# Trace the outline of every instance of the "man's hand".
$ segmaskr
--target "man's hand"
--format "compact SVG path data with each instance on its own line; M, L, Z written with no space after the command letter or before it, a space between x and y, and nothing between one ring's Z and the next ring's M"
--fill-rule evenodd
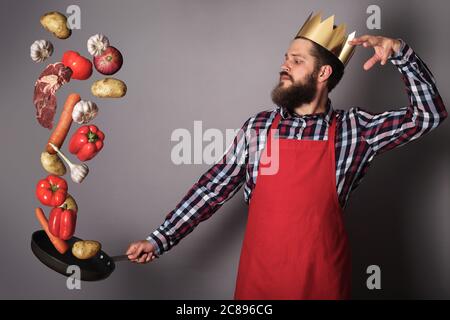
M138 263L147 263L154 260L156 257L154 253L155 249L154 247L149 241L145 240L139 240L141 241L132 242L129 246L126 252L130 261Z
M402 43L398 40L380 36L364 35L347 42L351 45L361 45L365 47L373 47L375 52L373 56L368 60L364 63L363 69L368 70L374 66L377 62L381 62L381 65L385 65L390 56L395 52L399 52Z

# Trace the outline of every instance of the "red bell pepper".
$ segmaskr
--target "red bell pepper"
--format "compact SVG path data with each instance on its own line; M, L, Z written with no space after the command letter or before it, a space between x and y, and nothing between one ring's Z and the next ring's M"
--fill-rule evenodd
M53 208L50 214L48 224L50 233L62 240L69 240L73 235L75 231L77 215L73 210L61 208L62 207Z
M92 159L103 147L103 143L105 136L103 132L99 130L97 126L93 125L86 125L81 127L75 132L70 141L69 146L69 152L76 155L80 161L86 161Z
M36 188L36 195L39 201L44 205L53 207L62 205L66 199L68 186L66 181L62 178L55 175L49 175L48 177L39 181Z

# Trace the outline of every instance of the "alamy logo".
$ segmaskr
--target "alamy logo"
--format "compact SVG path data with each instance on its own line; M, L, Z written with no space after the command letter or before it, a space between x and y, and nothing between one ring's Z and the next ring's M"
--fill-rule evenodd
M67 267L66 273L71 276L69 276L66 281L66 285L69 290L75 290L73 289L80 290L81 288L81 271L79 266L75 265L71 265Z
M66 10L67 16L68 14L67 21L67 25L70 29L74 30L75 29L81 29L81 10L79 6L77 5L69 5Z
M377 5L371 5L367 8L366 13L371 15L366 19L366 25L369 30L371 30L375 29L380 30L381 28L381 10L379 6Z
M371 275L367 278L366 285L369 290L373 290L375 289L380 290L381 288L381 270L379 266L377 265L371 265L367 267L366 273Z
M186 164L228 164L232 165L255 164L258 160L261 167L261 175L273 175L277 173L279 168L279 142L277 138L272 138L270 142L271 146L270 152L267 151L267 140L269 136L266 131L257 131L253 129L249 129L245 131L241 129L226 129L224 134L220 129L211 128L203 131L203 125L202 121L194 121L193 133L187 129L183 128L178 128L173 131L171 135L171 141L177 143L172 147L171 154L171 162L177 165ZM274 130L272 136L277 136L279 130ZM265 145L264 150L257 150L257 147Z

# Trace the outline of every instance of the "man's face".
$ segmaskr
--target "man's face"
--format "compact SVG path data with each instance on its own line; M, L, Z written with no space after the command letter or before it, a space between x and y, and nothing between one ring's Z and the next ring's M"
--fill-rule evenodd
M281 67L280 78L279 82L272 91L272 99L274 103L281 107L285 107L292 112L298 107L305 103L309 103L315 98L317 91L317 73L315 59L310 53L313 44L308 40L302 39L294 39L285 55L285 60Z

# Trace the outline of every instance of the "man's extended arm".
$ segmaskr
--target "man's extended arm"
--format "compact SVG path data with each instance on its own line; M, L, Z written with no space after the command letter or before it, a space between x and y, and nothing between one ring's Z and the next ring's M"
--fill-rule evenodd
M202 221L206 220L211 216L228 200L236 193L243 184L245 180L245 169L248 158L248 140L246 137L248 126L250 120L249 118L235 136L234 140L222 157L208 170L200 177L174 209L166 217L162 225L146 238L156 249L154 254L159 255L171 248L187 235Z

